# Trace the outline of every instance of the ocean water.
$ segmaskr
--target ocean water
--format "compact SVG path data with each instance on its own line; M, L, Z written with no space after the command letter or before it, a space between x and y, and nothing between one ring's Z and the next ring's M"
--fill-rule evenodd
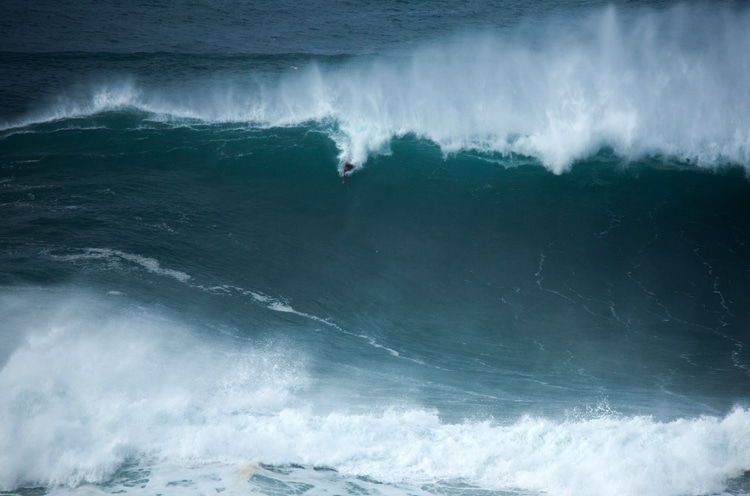
M29 496L127 494L139 495L638 496L750 495L750 11L743 3L546 1L329 1L147 0L126 3L5 0L0 7L0 494Z

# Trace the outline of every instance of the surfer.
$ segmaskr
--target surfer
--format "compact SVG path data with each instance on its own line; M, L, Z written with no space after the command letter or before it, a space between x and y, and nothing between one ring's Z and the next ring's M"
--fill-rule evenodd
M353 170L354 166L351 162L347 162L344 167L343 175L342 180L342 184L346 183L345 182L346 173L352 170Z

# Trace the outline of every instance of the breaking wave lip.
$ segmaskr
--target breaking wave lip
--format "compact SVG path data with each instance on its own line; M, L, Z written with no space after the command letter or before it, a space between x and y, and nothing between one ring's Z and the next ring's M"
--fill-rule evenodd
M56 105L11 127L131 108L148 113L153 119L169 121L192 120L211 123L237 122L260 127L283 127L315 124L327 131L339 150L339 167L350 161L360 168L370 157L390 153L391 139L412 135L435 142L446 156L463 151L531 156L556 174L568 170L576 160L588 158L606 146L626 160L658 155L709 167L733 163L750 170L750 62L750 10L679 5L663 11L648 10L622 11L612 6L575 19L552 18L516 32L474 34L424 46L409 53L355 59L323 67L315 64L283 74L275 82L241 81L209 84L200 90L146 88L131 79L94 88L90 95L82 99L61 98Z

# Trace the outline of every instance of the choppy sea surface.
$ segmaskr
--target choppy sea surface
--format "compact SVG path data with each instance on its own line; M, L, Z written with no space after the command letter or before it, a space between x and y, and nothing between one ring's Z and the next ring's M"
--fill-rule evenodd
M130 2L11 2L0 5L0 494L27 496L125 494L143 495L572 496L749 495L750 491L750 49L750 11L743 3L438 1L327 2L153 1Z

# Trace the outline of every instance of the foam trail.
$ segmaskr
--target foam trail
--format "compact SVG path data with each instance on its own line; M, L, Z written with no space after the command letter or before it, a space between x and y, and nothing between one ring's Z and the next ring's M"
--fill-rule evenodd
M244 295L252 297L254 301L263 305L270 310L283 313L288 313L296 315L312 321L320 323L339 332L365 340L372 346L386 351L393 356L397 357L401 357L398 351L380 344L373 338L364 334L359 334L352 332L346 330L329 319L325 319L311 314L294 309L288 303L254 291L247 290L234 286L225 285L212 288L207 288L211 291L216 291L229 292L236 291ZM423 362L419 360L411 358L405 358L416 363L423 364Z
M172 278L201 290L216 293L230 293L235 291L250 297L257 303L272 311L297 315L306 319L323 324L339 332L365 340L372 346L383 350L396 357L401 357L398 351L378 343L375 339L364 334L359 334L348 331L331 321L317 316L294 309L285 301L279 300L255 291L247 290L234 286L226 285L207 288L201 285L193 284L191 276L184 272L162 267L160 262L154 258L107 248L86 248L80 253L61 255L46 252L47 256L54 260L72 262L99 260L106 262L109 269L118 268L125 262L130 262L153 274ZM407 360L422 364L420 360L407 358Z
M433 141L447 154L468 150L534 156L557 174L606 145L627 160L649 155L663 156L711 167L726 163L739 164L750 170L750 69L750 10L679 6L663 12L639 10L626 16L613 7L579 19L551 19L517 31L474 35L424 47L411 53L354 61L325 69L314 64L282 76L278 83L230 83L212 86L195 93L170 88L145 90L131 80L95 88L85 101L63 98L50 110L25 119L21 124L93 114L110 110L135 108L159 118L248 123L267 127L318 124L328 131L340 150L340 167L348 160L361 167L370 156L390 153L390 140L410 134Z
M293 314L324 325L339 332L365 341L371 346L384 351L395 357L402 358L420 364L424 364L419 359L404 357L396 350L379 343L372 337L365 334L348 331L329 319L325 319L293 308L289 303L258 292L230 285L207 287L197 284L193 284L192 277L187 273L173 269L164 268L159 261L153 258L107 248L85 248L79 253L59 255L46 251L47 256L54 260L72 262L88 261L93 260L106 262L109 269L119 269L124 262L130 262L153 274L175 279L192 287L215 294L231 293L237 292L245 296L250 296L253 301L272 311Z
M151 273L173 278L181 282L186 283L191 279L191 276L183 272L172 269L163 268L158 260L140 255L128 253L118 250L103 248L86 248L81 254L61 255L48 254L49 257L56 260L76 262L82 260L95 260L100 259L105 261L114 266L118 265L122 261L130 262L139 266Z

